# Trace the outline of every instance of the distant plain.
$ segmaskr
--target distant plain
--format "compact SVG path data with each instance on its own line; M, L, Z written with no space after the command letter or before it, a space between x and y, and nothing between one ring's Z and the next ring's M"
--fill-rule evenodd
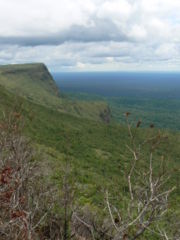
M133 113L134 120L138 118L143 121L143 125L147 126L152 123L154 123L156 127L165 128L175 130L180 130L180 72L88 72L82 72L70 73L65 72L63 73L54 73L53 76L61 90L61 92L66 94L73 99L78 99L90 101L91 100L103 100L108 103L112 111L113 120L123 122L124 120L123 113L127 111Z

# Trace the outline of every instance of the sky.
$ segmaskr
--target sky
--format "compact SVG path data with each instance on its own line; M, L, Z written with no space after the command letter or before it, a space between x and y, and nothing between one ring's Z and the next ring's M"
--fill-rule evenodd
M13 64L18 63L41 62L45 63L51 71L57 72L60 71L179 71L180 65L180 0L0 0L0 64Z

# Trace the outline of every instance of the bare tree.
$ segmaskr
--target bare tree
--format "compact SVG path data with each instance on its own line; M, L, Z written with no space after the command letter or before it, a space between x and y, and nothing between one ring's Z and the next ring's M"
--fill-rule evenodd
M46 238L42 238L42 239L59 240L68 240L73 239L75 233L72 226L72 215L73 211L74 195L74 185L72 175L72 168L71 168L69 156L66 156L65 163L61 167L58 172L58 187L55 194L56 196L54 201L55 205L55 211L48 215L48 219L45 226L44 227L43 231Z
M4 114L3 118L0 123L0 211L0 239L5 240L40 240L68 240L73 239L114 240L134 240L140 238L144 238L146 232L156 236L160 239L171 240L176 240L180 239L180 234L178 228L179 224L177 220L173 227L177 224L176 230L170 233L162 227L168 208L168 201L170 193L176 188L168 186L169 175L165 169L163 156L157 161L156 150L167 137L159 132L153 133L154 131L139 144L136 140L136 131L129 122L129 113L126 113L128 131L130 138L130 144L126 146L132 160L128 171L126 184L128 191L122 198L117 199L116 204L112 204L111 195L106 190L105 199L105 211L107 214L103 220L99 217L97 212L93 212L87 208L74 208L74 189L71 176L71 168L67 157L64 170L61 174L62 178L62 184L59 197L56 191L52 192L47 184L41 181L42 176L34 158L35 157L34 150L31 146L30 142L24 137L22 132L24 124L23 118L20 112L14 111L8 115ZM141 121L138 121L136 128L139 128ZM120 208L121 201L126 208ZM56 206L58 206L60 213L57 212ZM55 210L50 210L54 207Z
M44 188L42 184L40 184L40 178L38 170L34 161L34 151L28 140L23 137L22 131L24 123L21 113L13 111L13 112L7 115L4 112L3 118L0 124L0 208L1 206L0 215L0 239L5 240L20 240L25 239L29 240L36 239L37 235L37 229L45 219L48 213L47 209L49 208L46 198L49 194L48 190Z
M70 178L71 178L71 168L67 158L63 176L62 197L61 206L62 206L64 210L63 217L64 222L63 235L63 240L67 240L72 238L73 234L71 234L71 229L70 231L71 223L72 214L74 195L74 190L73 185Z
M128 131L130 138L130 144L126 146L132 157L131 167L127 175L127 183L129 195L119 199L120 202L124 201L124 206L127 206L125 210L111 204L110 195L106 190L105 200L110 219L110 221L104 221L101 225L98 225L96 220L97 216L93 218L86 215L75 213L76 219L86 229L91 233L88 239L134 240L143 237L146 232L156 236L160 239L179 239L177 238L169 238L165 230L161 229L161 223L165 216L168 209L168 201L170 193L176 188L174 187L167 188L169 177L164 168L164 157L160 157L159 162L153 162L156 150L160 144L166 140L166 137L159 132L154 135L152 134L140 143L137 145L135 133L136 129L133 129L128 119L130 113L126 113L126 116ZM138 121L136 128L140 128L141 121ZM153 124L149 127L153 128Z

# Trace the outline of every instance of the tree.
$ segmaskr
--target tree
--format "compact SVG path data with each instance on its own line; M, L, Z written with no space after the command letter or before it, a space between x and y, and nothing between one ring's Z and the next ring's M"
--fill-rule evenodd
M50 193L47 188L46 188L40 183L41 175L34 159L34 151L29 141L25 138L23 136L22 132L24 123L22 113L14 111L8 115L3 113L3 118L0 124L0 204L1 208L0 215L0 239L5 240L5 239L14 240L35 240L38 234L38 228L48 215L48 209L50 209L50 203L48 203L47 198Z
M162 142L166 141L166 136L159 132L154 135L152 130L150 136L146 137L141 143L137 144L135 132L141 125L141 120L136 124L136 128L133 129L129 121L129 117L130 113L126 113L127 126L130 139L130 144L126 146L132 158L130 169L127 175L128 196L123 199L119 199L119 202L124 201L124 205L127 209L122 209L117 206L112 205L110 199L108 190L105 195L106 208L109 214L109 220L103 221L100 226L97 221L98 215L94 216L86 212L81 211L75 214L77 223L78 220L91 234L91 239L118 240L134 240L143 237L143 240L147 231L151 233L149 234L156 236L160 239L164 239L169 240L168 235L165 230L161 226L165 217L166 213L168 209L169 195L174 191L175 187L167 187L167 183L169 179L169 176L166 172L164 166L164 158L162 155L158 162L154 163L153 161L156 150ZM150 128L154 127L152 124ZM179 238L175 237L174 240Z

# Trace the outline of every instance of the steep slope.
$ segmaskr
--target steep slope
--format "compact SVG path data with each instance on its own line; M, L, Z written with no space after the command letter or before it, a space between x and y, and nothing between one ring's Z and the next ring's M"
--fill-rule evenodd
M128 130L126 126L111 124L106 124L88 119L81 118L65 113L56 110L33 102L7 91L4 87L0 86L0 117L2 117L2 111L14 111L18 111L18 103L22 103L20 110L25 120L25 129L24 134L31 139L32 143L40 152L39 159L42 171L45 171L47 175L58 187L62 177L62 171L66 161L70 162L72 169L72 175L77 189L78 201L79 205L87 205L91 207L101 209L104 197L103 190L108 188L113 197L122 192L125 197L127 193L126 184L126 174L129 168L131 157L126 146L129 142ZM155 162L166 152L167 167L169 172L173 172L170 184L178 186L180 166L179 159L179 153L180 135L177 133L166 132L169 138L169 143L164 142L155 156ZM179 187L171 200L172 209L178 213L178 202L180 190ZM146 136L151 131L159 131L151 129L134 129L136 132L136 137L139 138ZM148 234L147 239L159 239L157 238L151 238Z
M33 143L42 145L50 155L54 156L54 163L58 161L58 153L67 154L67 150L72 159L72 164L78 171L77 177L79 182L87 181L90 185L93 181L94 186L101 186L104 180L108 185L115 184L117 180L121 182L125 171L129 162L129 154L126 145L129 141L128 131L126 126L115 124L111 124L107 125L93 120L81 118L65 113L34 103L7 91L4 87L0 86L0 117L2 116L2 112L17 110L18 105L21 105L20 110L25 119L26 124L25 135L29 136L33 141ZM163 144L158 154L161 155L164 150L167 152L169 159L167 163L170 169L176 168L179 172L180 163L179 162L179 151L180 137L179 133L173 133L165 131L169 139L169 145L167 149L167 143ZM137 130L136 131L137 138L145 136L154 130L142 129ZM84 179L83 174L88 175L87 180ZM154 131L159 131L155 129Z
M22 65L15 65L1 66L0 69L0 83L16 94L27 97L28 99L33 100L40 103L45 102L49 100L49 97L53 98L53 96L57 97L59 95L58 90L53 79L50 74L48 70L44 64L26 64Z
M97 120L101 120L105 122L109 122L110 118L110 111L106 103L102 102L94 102L76 101L72 101L67 98L64 98L60 96L59 90L47 68L44 64L38 63L36 64L8 65L0 67L0 84L10 91L19 96L21 96L31 101L48 107L52 107L60 111L65 112L86 118L91 118Z

